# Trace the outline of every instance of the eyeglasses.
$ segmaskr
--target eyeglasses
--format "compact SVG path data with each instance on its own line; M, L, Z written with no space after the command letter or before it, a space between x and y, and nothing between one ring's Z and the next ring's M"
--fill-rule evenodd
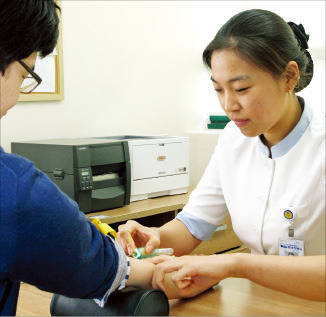
M27 78L25 78L20 89L20 92L26 94L30 93L33 91L41 84L42 80L35 72L22 61L19 60L18 62L29 72L29 74Z

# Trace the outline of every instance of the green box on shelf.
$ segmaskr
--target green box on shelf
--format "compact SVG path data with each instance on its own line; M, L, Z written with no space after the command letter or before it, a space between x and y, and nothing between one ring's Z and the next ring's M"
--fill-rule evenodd
M223 122L225 123L208 123L207 126L208 129L221 129L225 128L225 127L227 123L228 122Z
M226 116L216 115L212 115L208 118L210 118L210 122L213 123L227 123L231 120Z

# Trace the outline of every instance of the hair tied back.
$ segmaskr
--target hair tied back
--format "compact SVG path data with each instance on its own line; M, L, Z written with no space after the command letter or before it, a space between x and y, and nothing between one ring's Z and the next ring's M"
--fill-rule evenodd
M304 49L308 49L309 47L308 45L309 35L307 35L304 28L302 24L297 25L296 23L292 22L288 22L289 27L290 26L294 33L298 41L301 48Z

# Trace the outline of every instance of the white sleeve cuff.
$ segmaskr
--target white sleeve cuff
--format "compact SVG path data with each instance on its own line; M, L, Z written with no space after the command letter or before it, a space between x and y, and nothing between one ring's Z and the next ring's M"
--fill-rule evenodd
M109 296L112 292L116 290L120 290L125 287L125 285L129 277L130 271L130 262L128 258L125 254L123 250L117 242L109 235L107 235L107 238L110 239L115 246L116 250L117 250L119 259L118 264L118 268L115 279L114 280L111 286L102 298L95 298L94 300L100 307L104 307L105 303L106 303Z
M191 234L198 239L203 241L207 241L211 238L215 231L217 227L217 226L201 219L195 216L184 210L183 210L177 215L176 219L178 219L185 224Z

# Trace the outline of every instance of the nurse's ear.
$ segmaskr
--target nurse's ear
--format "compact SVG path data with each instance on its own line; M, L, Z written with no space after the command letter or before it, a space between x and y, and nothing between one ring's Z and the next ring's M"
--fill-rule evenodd
M295 89L294 88L299 86L300 74L299 68L297 63L294 61L290 61L287 65L285 71L284 76L286 79L286 88L287 92L291 92Z

